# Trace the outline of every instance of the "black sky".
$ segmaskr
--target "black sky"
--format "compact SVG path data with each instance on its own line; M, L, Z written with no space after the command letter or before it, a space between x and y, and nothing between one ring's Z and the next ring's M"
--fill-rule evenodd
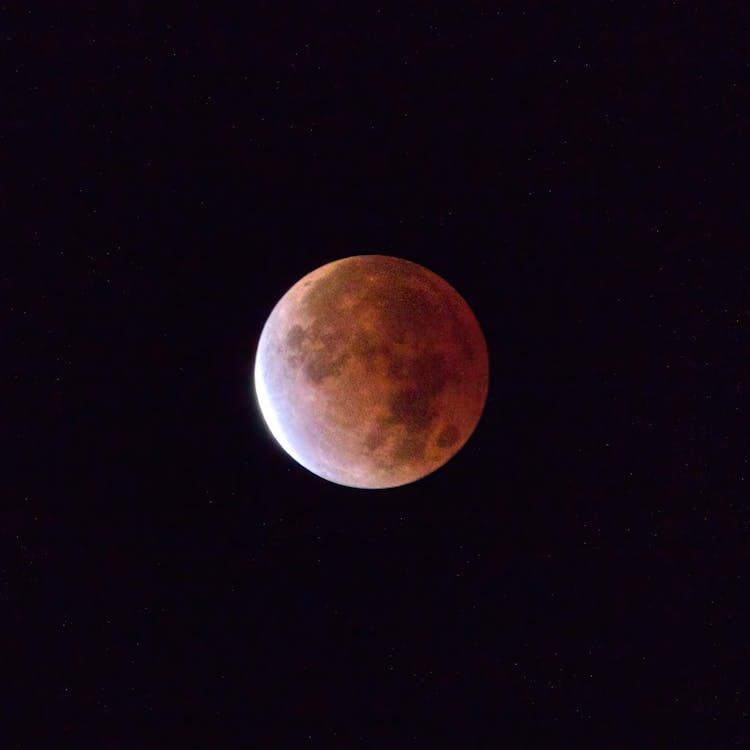
M570 747L595 737L601 747L679 747L689 737L706 748L739 747L748 716L747 330L747 242L748 12L742 3L507 5L408 3L392 8L315 1L300 11L270 3L207 4L0 8L5 83L0 121L4 168L0 204L9 233L0 280L4 325L7 494L0 509L0 596L10 635L4 638L8 747L97 747L257 746L270 737L274 747L443 747L524 747ZM422 482L391 490L366 493L326 483L293 463L269 437L251 395L250 372L260 329L277 299L301 276L329 260L360 253L384 253L417 261L444 277L469 301L486 334L491 358L490 396L479 429L455 459Z

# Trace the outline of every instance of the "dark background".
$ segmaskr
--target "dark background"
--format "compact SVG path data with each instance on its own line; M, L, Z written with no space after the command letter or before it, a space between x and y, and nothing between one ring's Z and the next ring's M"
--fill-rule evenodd
M277 747L501 747L570 747L595 737L602 747L740 747L748 715L747 607L750 517L747 500L747 261L748 13L744 3L450 4L408 3L391 8L317 1L293 10L265 2L171 7L138 3L0 9L3 87L1 207L9 230L0 284L4 326L3 449L7 492L0 507L2 617L10 626L2 645L6 747L87 747L164 747L256 744L269 735ZM261 327L279 297L301 276L329 260L360 253L388 253L424 264L454 285L473 307L490 345L491 388L483 418L468 445L448 465L416 484L386 491L358 491L323 482L287 458L265 429L251 393L251 366Z

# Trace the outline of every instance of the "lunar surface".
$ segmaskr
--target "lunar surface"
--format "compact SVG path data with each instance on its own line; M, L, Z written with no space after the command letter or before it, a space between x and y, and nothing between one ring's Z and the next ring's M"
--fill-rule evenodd
M445 464L465 444L478 424L487 396L489 372L487 345L477 320L460 294L439 276L414 262L383 255L360 255L331 262L306 275L278 301L262 331L255 358L254 384L260 410L273 436L288 454L314 474L344 486L372 489L394 487L418 480Z

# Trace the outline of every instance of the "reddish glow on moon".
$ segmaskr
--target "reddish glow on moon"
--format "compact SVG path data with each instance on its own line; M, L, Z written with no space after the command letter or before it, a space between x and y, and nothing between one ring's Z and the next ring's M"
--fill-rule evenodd
M442 278L416 263L388 256L362 255L338 260L318 268L301 279L278 302L264 326L256 352L254 382L259 408L274 438L295 461L322 478L346 486L371 489L393 487L416 481L442 466L461 449L476 428L487 398L489 374L487 346L479 324L464 299Z

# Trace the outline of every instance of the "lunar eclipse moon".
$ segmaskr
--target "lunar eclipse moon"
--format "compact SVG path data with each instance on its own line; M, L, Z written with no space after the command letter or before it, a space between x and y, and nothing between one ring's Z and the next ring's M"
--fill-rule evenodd
M452 286L436 274L416 263L386 255L360 255L333 261L307 274L286 292L273 309L262 330L255 358L254 382L259 408L273 436L287 453L309 471L332 482L350 487L372 489L395 487L419 480L442 466L460 450L476 428L487 398L489 377L488 351L480 325L466 302Z

